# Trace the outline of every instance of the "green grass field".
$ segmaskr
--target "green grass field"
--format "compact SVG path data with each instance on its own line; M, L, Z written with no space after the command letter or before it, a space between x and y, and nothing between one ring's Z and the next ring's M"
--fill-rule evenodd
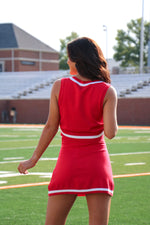
M38 142L42 129L41 127L23 126L19 127L0 127L0 188L13 185L43 182L49 182L50 178L50 174L55 166L61 143L60 133L58 133L38 163L35 168L31 169L29 175L20 175L17 170L17 166L21 160L27 159L31 156L34 149ZM115 190L112 200L109 225L150 225L150 205L149 201L150 191L150 175L138 176L133 176L131 177L115 178ZM107 145L112 165L113 175L138 174L150 173L150 128L144 128L126 129L120 128L117 135L113 140L106 140ZM0 189L0 225L44 225L47 202L47 185L39 186L7 189ZM88 211L85 198L83 197L78 197L71 211L67 220L67 225L88 225Z

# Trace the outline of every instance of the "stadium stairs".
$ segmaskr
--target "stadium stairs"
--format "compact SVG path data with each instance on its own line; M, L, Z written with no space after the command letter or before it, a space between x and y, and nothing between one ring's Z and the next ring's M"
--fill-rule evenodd
M63 71L52 71L30 72L4 72L0 73L0 99L49 99L52 86L53 82L57 79L64 77L69 76L69 71ZM150 98L150 74L121 74L117 75L111 75L112 84L115 88L117 92L118 98L141 98L146 97Z

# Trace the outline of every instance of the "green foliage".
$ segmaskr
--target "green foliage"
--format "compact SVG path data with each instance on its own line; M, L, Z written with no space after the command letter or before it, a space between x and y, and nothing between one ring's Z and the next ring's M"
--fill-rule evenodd
M141 17L140 19L132 20L127 24L127 32L126 32L123 30L118 30L116 39L117 43L114 47L115 52L114 57L115 60L117 61L121 61L121 65L122 67L135 66L139 66L140 56L140 44L141 24ZM145 67L147 65L148 43L149 29L150 23L149 23L145 21L144 24L144 63Z
M73 40L77 38L78 38L78 34L75 32L71 32L71 35L66 37L65 39L60 39L60 51L59 60L60 58L59 67L61 69L65 69L63 70L69 69L67 62L67 57L68 59L67 54L67 50L66 48L68 43Z

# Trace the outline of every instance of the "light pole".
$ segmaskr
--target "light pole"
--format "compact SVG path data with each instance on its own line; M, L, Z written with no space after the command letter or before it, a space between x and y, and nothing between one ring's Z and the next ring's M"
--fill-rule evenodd
M140 74L144 73L143 72L143 55L144 41L144 0L142 0L142 14L141 25L141 29L140 44Z
M107 26L105 25L103 25L103 31L107 32L106 33L106 61L108 58L108 35Z

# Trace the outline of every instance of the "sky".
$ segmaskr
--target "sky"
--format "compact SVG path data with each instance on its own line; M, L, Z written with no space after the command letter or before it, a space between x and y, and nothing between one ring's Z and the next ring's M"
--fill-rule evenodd
M68 36L70 36L71 32L76 32L80 37L84 36L89 37L93 39L98 43L101 48L103 52L105 57L112 58L114 53L113 47L116 43L115 38L117 35L117 30L122 29L126 31L127 25L132 19L134 20L142 17L142 2L144 2L144 20L150 23L150 0L90 0L19 0L2 0L1 2L0 23L12 23L16 25L41 41L58 51L60 50L60 39L64 39ZM107 26L107 31L105 31L103 25Z

